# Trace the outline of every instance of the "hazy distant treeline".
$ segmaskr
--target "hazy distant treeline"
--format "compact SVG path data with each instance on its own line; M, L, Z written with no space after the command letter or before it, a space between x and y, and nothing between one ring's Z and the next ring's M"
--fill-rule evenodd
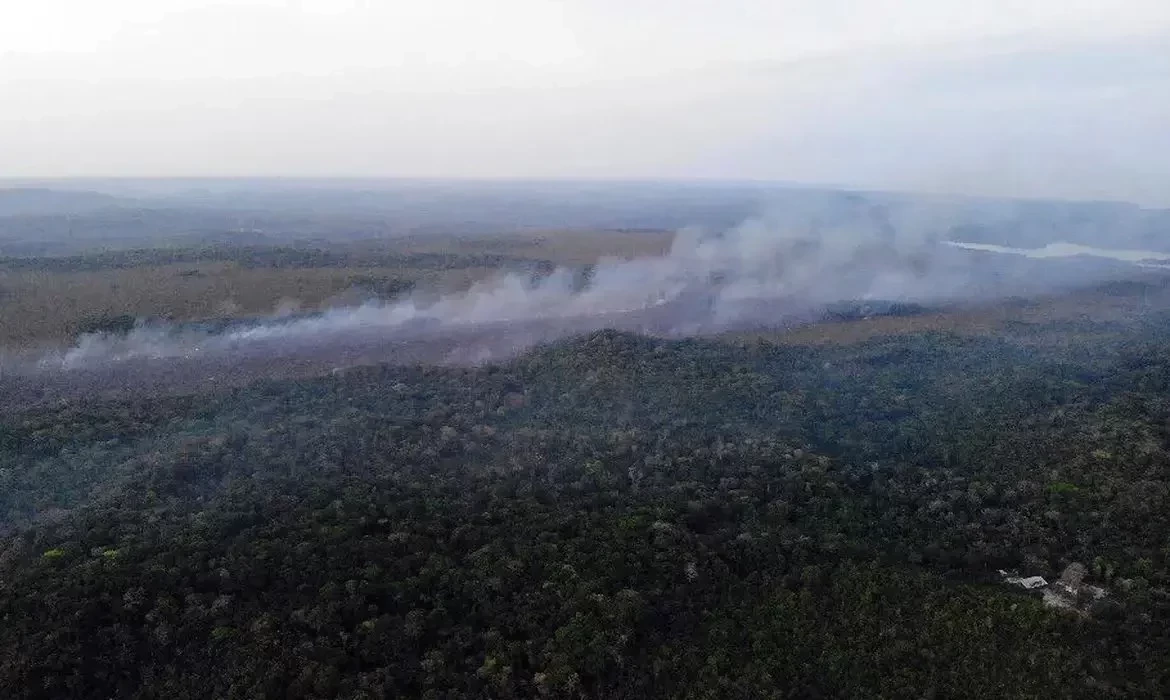
M939 238L957 238L973 242L1033 247L1059 240L1082 244L1164 250L1170 225L1170 211L1144 209L1127 203L1000 200L889 193L865 193L764 184L605 183L345 181L225 181L92 183L113 192L18 188L0 189L0 253L11 255L63 254L100 246L144 247L144 242L266 244L305 238L338 241L433 233L475 234L534 229L675 229L693 225L722 230L756 214L796 225L815 217L837 227L858 210L858 201L881 208L892 227L922 229Z
M0 257L0 270L38 270L54 272L88 271L146 266L216 262L232 262L246 268L290 268L405 267L437 270L476 267L531 266L534 261L516 257L483 253L399 253L382 250L363 250L327 249L312 247L209 246L196 248L154 248L105 251L82 255L35 257L16 256Z

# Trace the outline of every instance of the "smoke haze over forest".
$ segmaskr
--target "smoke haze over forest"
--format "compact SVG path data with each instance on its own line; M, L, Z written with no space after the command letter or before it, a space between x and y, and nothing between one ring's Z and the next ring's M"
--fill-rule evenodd
M995 203L978 206L911 198L795 190L762 208L766 213L730 227L686 227L678 230L666 255L628 259L605 258L586 266L563 265L542 271L506 267L465 289L445 292L422 288L395 300L376 299L313 313L242 319L225 326L141 319L132 330L84 333L72 348L50 351L38 362L41 369L86 367L110 361L243 355L269 352L318 354L348 343L365 344L432 338L445 332L516 337L503 345L509 355L532 343L608 326L676 336L737 328L775 326L815 319L834 303L966 304L1024 294L1035 295L1136 275L1165 259L1166 253L1110 250L1049 239L1035 251L986 244L982 240L1033 240L1027 215L1004 216ZM1098 220L1085 216L1063 233L1080 241L1106 241L1129 229L1131 246L1145 241L1158 213L1099 204ZM487 350L458 355L479 360L501 357ZM630 198L648 208L641 215L654 218L654 206L632 194ZM541 330L526 341L523 333L507 330L512 326ZM964 214L964 206L981 212L979 218ZM1049 212L1062 212L1060 204L1049 204ZM1042 220L1050 236L1052 220Z

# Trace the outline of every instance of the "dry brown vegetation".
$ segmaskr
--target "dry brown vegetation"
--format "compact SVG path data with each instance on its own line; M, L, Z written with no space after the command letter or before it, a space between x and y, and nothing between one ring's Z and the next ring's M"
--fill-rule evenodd
M545 231L522 234L504 234L493 236L465 237L447 235L403 238L401 244L404 250L422 253L494 253L539 260L545 260L562 265L588 265L606 257L627 258L664 255L668 252L675 234L668 231Z
M368 268L246 269L232 263L162 266L79 272L20 272L0 273L0 285L6 292L0 311L0 343L21 345L46 340L59 340L72 337L86 320L124 314L140 317L164 317L182 320L267 314L283 308L313 308L361 300L354 287L369 279L424 281L444 286L459 286L471 279L492 272L482 268L459 269L438 274L402 268Z
M911 316L881 316L845 321L831 321L785 330L726 333L728 339L749 341L759 339L790 345L835 345L860 343L874 338L926 332L944 332L967 336L980 336L1014 334L1025 327L1033 331L1047 324L1092 323L1133 320L1148 312L1152 305L1165 302L1167 292L1158 288L1155 298L1139 293L1111 294L1099 288L1029 300L1002 300ZM1068 328L1062 328L1060 333L1044 334L1030 332L1021 335L1021 342L1031 344L1068 343ZM1090 330L1093 335L1102 337L1111 333L1107 325L1096 325Z
M462 289L497 272L497 268L474 264L443 269L403 266L248 267L231 261L61 272L0 269L0 347L16 348L71 340L86 323L98 318L122 315L190 320L261 315L283 310L310 310L359 302L369 297L369 282L408 283L421 290L450 291ZM767 339L776 343L809 345L858 343L875 337L941 330L964 335L1004 334L1022 325L1130 318L1146 310L1152 301L1141 294L1110 294L1096 290L1023 302L1001 302L910 316L888 316L824 323L788 330L727 334L729 340ZM605 258L627 258L663 255L669 251L674 233L662 231L551 231L471 237L449 235L417 236L364 244L355 249L373 256L387 253L498 256L553 265L589 265Z
M361 289L369 280L413 283L417 288L449 291L463 288L498 271L493 268L474 265L442 270L407 267L346 267L248 268L229 261L190 264L154 265L85 271L6 270L0 265L0 346L24 347L45 342L60 342L72 339L85 324L94 319L125 314L137 317L161 317L183 320L260 315L283 309L313 309L361 301L369 295ZM495 254L559 265L585 265L606 257L631 257L664 254L674 236L667 232L551 232L508 234L472 238L452 236L413 237L363 245L359 250L375 253L431 253L465 255Z

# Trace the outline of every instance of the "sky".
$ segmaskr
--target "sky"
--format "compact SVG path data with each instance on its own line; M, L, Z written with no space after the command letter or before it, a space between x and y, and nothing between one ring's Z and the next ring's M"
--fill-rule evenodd
M1149 0L411 0L0 0L0 175L15 177L132 176L333 176L752 179L990 195L1117 199L1170 207L1170 1Z

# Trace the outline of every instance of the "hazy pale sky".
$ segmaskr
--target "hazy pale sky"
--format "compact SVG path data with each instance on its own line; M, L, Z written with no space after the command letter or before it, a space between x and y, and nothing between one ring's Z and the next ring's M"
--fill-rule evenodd
M1170 205L1170 1L1161 0L575 0L0 0L0 175L32 177L102 175L226 175L700 178L766 179L1026 196L1107 197Z

